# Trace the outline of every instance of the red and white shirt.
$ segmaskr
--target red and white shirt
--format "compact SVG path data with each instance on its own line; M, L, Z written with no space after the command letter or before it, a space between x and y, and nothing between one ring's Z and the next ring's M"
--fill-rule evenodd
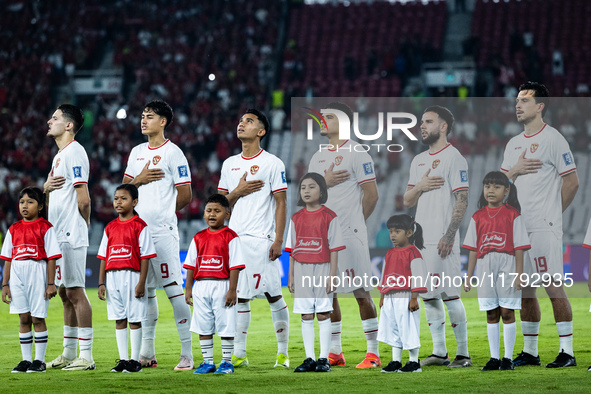
M527 250L531 248L528 236L524 222L518 210L507 204L495 208L484 207L475 212L470 221L469 227L464 242L463 247L468 250L477 252L478 259L491 252L503 253L514 255L516 250Z
M237 187L240 180L246 172L246 181L255 180L261 180L265 182L261 190L239 198L233 208L229 223L229 227L240 235L247 235L275 240L275 221L276 203L273 194L287 191L286 172L284 163L277 157L261 149L258 154L247 159L241 154L234 155L225 160L222 166L220 182L217 188L221 191L230 193Z
M378 288L383 295L393 290L398 291L407 291L423 293L427 292L426 284L427 276L426 266L419 251L413 244L403 248L392 247L387 253L383 264L381 284Z
M349 179L330 188L325 206L337 214L345 237L352 236L354 232L367 244L367 230L362 206L363 192L361 185L367 183L377 181L373 159L358 142L347 140L335 150L323 149L315 153L311 159L308 170L324 176L330 166L334 164L333 171L346 170L350 173Z
M522 215L528 232L537 231L552 231L562 236L562 202L561 197L562 177L577 170L573 156L567 141L555 128L545 124L539 132L527 137L524 132L512 138L506 145L501 170L507 172L516 164L521 154L525 151L525 158L542 160L542 168L535 173L518 176L515 182L518 192Z
M341 229L337 215L331 210L323 206L315 211L309 211L305 208L298 211L291 217L285 249L295 260L301 263L325 263L330 262L330 253L336 251L342 250L346 248L343 238Z
M157 256L150 232L146 223L135 214L130 220L122 221L118 218L107 224L104 231L97 258L106 261L106 265L105 270L124 269L128 269L140 271L141 264L141 260L153 258Z
M236 269L240 270L245 268L240 245L240 238L236 232L227 227L225 227L217 231L212 231L207 228L199 232L194 236L187 253L183 266L186 269L190 269L194 270L193 279L198 280L205 278L229 279L230 271Z
M168 139L160 147L151 148L147 142L134 147L130 154L124 176L134 179L149 162L148 169L163 169L164 177L158 181L151 182L138 188L139 194L138 203L135 208L141 218L150 226L150 230L153 236L172 234L178 239L178 232L176 210L177 186L191 184L191 174L187 160L181 149Z
M54 229L50 222L43 218L32 221L21 220L13 224L6 233L0 254L0 258L7 261L18 260L28 260L45 261L62 258L62 256Z
M89 161L85 150L75 139L59 151L53 159L50 175L55 177L60 176L65 177L65 182L62 188L52 191L49 196L48 219L55 228L58 242L68 242L73 248L84 247L88 247L88 228L86 222L79 211L78 205L77 194L75 186L88 183L89 171Z
M423 231L424 243L428 245L436 245L447 231L452 217L455 201L453 193L462 190L469 190L467 161L454 146L448 144L438 152L432 153L428 150L421 153L414 157L411 164L408 187L413 188L430 169L429 177L438 176L443 178L445 184L440 188L423 193L419 198L416 211L416 222L421 224ZM456 232L454 244L459 245L459 232Z

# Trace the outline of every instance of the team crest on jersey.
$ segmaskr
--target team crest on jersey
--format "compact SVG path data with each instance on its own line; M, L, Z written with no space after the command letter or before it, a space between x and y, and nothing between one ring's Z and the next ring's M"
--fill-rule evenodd
M161 160L161 156L157 156L159 155L155 156L154 156L152 160L153 164L153 165L157 165L160 161Z
M434 160L432 164L432 169L436 169L439 164L440 164L440 160L436 159L438 160Z
M55 167L54 167L56 170L59 165L61 160L59 157L56 161Z
M530 152L533 154L538 149L539 145L538 143L533 143L535 144L531 144L530 148Z
M251 166L250 171L251 174L254 175L259 171L259 167L260 166L255 165Z
M340 165L343 159L343 157L339 155L335 159L335 165L338 166Z

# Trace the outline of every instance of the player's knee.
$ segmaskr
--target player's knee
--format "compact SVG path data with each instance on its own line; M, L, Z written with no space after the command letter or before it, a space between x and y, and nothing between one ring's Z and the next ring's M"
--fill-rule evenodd
M318 321L324 321L330 319L330 312L326 312L322 313L316 313Z
M31 319L33 326L37 327L45 325L45 319L43 318L32 317Z
M515 322L515 315L514 310L509 309L501 308L501 314L503 321L504 324L510 324L514 322Z
M265 293L266 296L269 303L274 303L280 300L282 297L281 295L277 296L271 296L267 293Z
M26 313L20 314L19 317L20 325L30 327L32 323L32 318L30 313L28 312Z
M487 323L494 324L498 323L500 320L501 313L500 308L495 308L495 309L487 311Z
M301 316L303 321L309 321L314 319L314 314L302 314Z

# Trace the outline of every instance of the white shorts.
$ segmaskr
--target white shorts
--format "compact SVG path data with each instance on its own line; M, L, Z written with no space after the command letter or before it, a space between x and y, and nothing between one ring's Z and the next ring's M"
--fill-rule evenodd
M86 275L86 269L87 247L72 248L68 242L58 243L62 254L62 258L56 260L56 274L55 283L56 287L64 286L66 288L85 287Z
M225 306L226 297L229 287L229 280L197 280L192 287L193 307L193 313L190 330L200 335L212 335L217 332L218 336L231 338L235 337L236 331L236 317L237 313L236 306L228 307Z
M564 281L564 274L562 250L562 239L554 233L550 231L544 232L532 232L528 233L531 246L530 250L525 251L524 256L524 272L528 277L530 285L534 284L537 285L541 283L544 277L550 276L555 281Z
M408 308L411 297L411 292L397 292L385 295L379 318L379 323L377 340L392 346L404 349L415 349L420 347L420 309L412 313Z
M330 263L301 263L294 261L294 300L293 313L306 314L332 312L333 295L326 292L330 277Z
M170 234L162 236L152 237L157 256L149 260L150 261L146 283L146 288L153 289L163 287L174 282L182 286L183 280L181 270L181 265L179 253L179 240Z
M243 258L246 267L240 272L237 289L238 298L243 299L266 298L265 293L268 293L272 297L282 295L281 282L281 275L282 269L280 260L269 261L269 251L273 242L269 239L261 238L245 235L240 235Z
M369 283L372 274L369 249L366 242L353 235L344 238L345 249L338 252L338 275L341 280L340 286L337 289L336 293L350 293L358 289L363 289L370 292L373 288ZM361 281L360 278L368 278Z
M47 264L45 261L25 260L12 260L10 274L10 284L9 284L11 295L10 314L21 314L30 312L32 317L41 318L46 318L48 313L49 299L44 298L48 282L47 279Z
M460 297L461 291L463 287L463 281L455 278L462 278L459 246L455 245L450 255L443 259L438 255L437 245L434 244L430 245L425 245L425 249L420 250L427 269L427 286L428 292L420 295L423 299L441 298L444 299ZM454 282L460 285L454 287Z
M479 282L477 288L479 306L481 311L487 311L502 307L508 309L517 310L521 310L521 291L515 290L515 284L518 279L515 275L515 257L505 253L490 252L477 261L475 274ZM472 283L476 285L475 278Z
M108 320L121 320L126 319L131 323L139 323L147 319L147 291L142 298L135 298L135 289L138 283L140 276L140 271L124 270L108 270L106 274L107 306Z

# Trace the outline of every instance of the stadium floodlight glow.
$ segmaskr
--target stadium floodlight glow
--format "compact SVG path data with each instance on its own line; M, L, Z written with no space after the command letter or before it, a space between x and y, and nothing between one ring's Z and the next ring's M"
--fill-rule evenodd
M117 111L116 115L117 119L126 119L127 115L126 110L125 108L121 108Z
M210 81L214 81L215 80L215 76L212 72L208 77Z

